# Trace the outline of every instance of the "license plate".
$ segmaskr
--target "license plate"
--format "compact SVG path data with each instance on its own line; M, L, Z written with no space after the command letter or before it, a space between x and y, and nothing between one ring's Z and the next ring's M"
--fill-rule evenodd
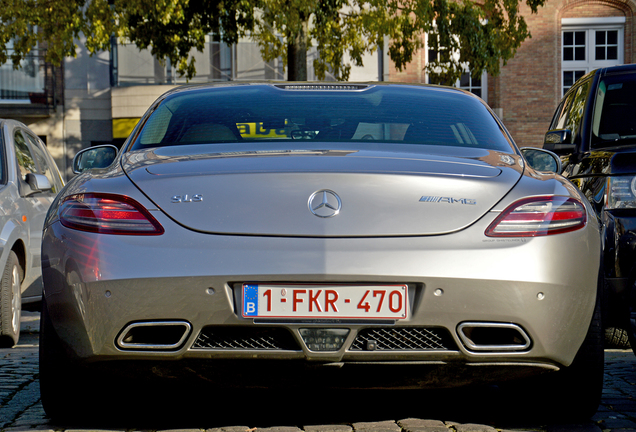
M246 318L322 318L367 319L407 319L407 302L408 294L407 285L293 285L271 284L242 284L243 305L242 316Z

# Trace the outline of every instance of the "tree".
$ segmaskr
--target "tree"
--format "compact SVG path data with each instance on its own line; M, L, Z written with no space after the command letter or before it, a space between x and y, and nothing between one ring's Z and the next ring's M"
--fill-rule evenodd
M255 2L251 0L2 0L0 11L0 64L5 64L10 57L15 68L35 46L46 47L46 60L58 66L66 56L76 57L77 41L83 33L86 37L86 46L91 54L110 49L110 40L113 35L136 44L141 49L149 48L159 60L169 59L177 68L180 73L191 78L196 72L194 61L190 55L192 49L203 50L206 34L222 35L219 39L230 44L234 43L250 29L254 27Z
M328 70L338 79L347 80L351 66L344 63L344 54L348 53L354 64L362 66L362 56L365 52L377 49L379 37L370 29L364 29L363 15L358 8L362 2L355 0L262 0L259 5L261 13L251 36L260 44L264 59L269 61L279 57L286 59L289 80L305 80L307 76L307 52L313 41L317 45L318 57L314 62L314 68L318 78L324 78Z
M5 64L10 58L17 69L22 59L29 54L34 47L44 44L48 45L47 60L58 65L66 56L75 54L75 39L79 37L84 28L84 18L81 9L84 0L66 0L54 1L47 5L35 0L2 0L2 7L0 7L0 64Z
M519 14L520 0L315 0L262 0L260 6L263 11L253 36L260 44L264 58L268 60L278 57L286 58L289 69L288 75L293 78L307 76L293 74L295 61L299 70L306 64L306 57L302 57L311 41L315 41L319 56L314 65L317 76L322 78L328 69L336 78L347 80L351 66L343 63L345 51L355 65L361 66L363 53L382 47L385 36L389 39L389 55L399 69L403 69L411 60L415 51L423 46L422 35L428 34L429 47L441 54L427 65L427 72L438 82L455 82L466 68L479 75L485 70L494 75L499 74L501 64L512 58L523 41L530 36L524 18ZM525 0L534 14L546 0Z
M78 37L83 33L86 37L86 45L91 53L109 49L112 34L134 43L141 49L149 48L158 59L169 59L181 74L191 78L197 72L191 53L192 48L202 51L207 34L214 34L220 42L235 43L242 37L248 37L259 43L264 60L269 61L282 56L288 71L289 80L306 80L307 50L315 44L318 55L313 66L317 77L324 78L328 72L340 80L348 80L351 64L345 62L347 55L353 65L362 66L362 56L383 46L386 37L389 41L389 55L399 70L403 69L411 60L415 51L423 47L423 36L428 35L429 48L438 52L438 58L427 65L427 72L438 82L454 82L467 68L477 75L485 71L497 76L501 66L511 59L522 42L530 35L525 21L519 12L521 0L194 0L87 0L22 0L2 0L5 5L0 14L0 62L5 63L10 56L15 66L38 43L47 45L47 60L57 64L66 56L74 56ZM524 0L534 14L546 0ZM13 44L13 52L8 51L10 40Z

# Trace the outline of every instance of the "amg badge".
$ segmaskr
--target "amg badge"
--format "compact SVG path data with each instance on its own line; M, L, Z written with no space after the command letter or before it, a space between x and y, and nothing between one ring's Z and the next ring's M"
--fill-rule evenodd
M456 204L456 203L468 205L476 205L476 199L462 198L445 197L437 196L422 196L419 201L421 202L438 203L443 203Z

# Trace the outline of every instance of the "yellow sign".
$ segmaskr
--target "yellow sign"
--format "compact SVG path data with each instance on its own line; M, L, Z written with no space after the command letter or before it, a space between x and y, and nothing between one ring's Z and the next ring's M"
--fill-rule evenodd
M236 125L242 138L287 138L288 136L284 128L279 129L269 128L265 128L263 122L257 122L253 123L237 123ZM112 120L113 134L113 139L122 138L127 138L139 121L139 118L117 118Z
M141 118L116 118L112 120L112 127L113 139L123 138L124 139L128 137L134 128L137 124Z
M287 134L284 128L280 129L265 128L262 122L257 122L255 123L237 123L237 127L240 134L243 138L287 138Z

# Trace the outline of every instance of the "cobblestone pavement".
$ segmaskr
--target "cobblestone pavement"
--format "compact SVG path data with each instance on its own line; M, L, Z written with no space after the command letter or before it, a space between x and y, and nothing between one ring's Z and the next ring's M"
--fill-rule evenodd
M176 414L172 421L160 424L149 424L135 427L131 425L112 427L106 424L83 425L81 430L51 423L45 414L39 399L38 364L38 338L37 331L39 315L35 313L25 313L20 344L12 349L0 349L0 431L12 432L33 431L61 431L84 432L90 430L104 432L152 431L181 432L426 432L492 432L503 431L579 432L636 432L636 356L629 350L606 350L605 388L601 406L591 421L585 424L533 424L531 419L520 423L496 410L496 390L455 390L429 393L433 400L422 401L428 408L423 411L417 404L404 404L404 393L392 393L393 397L379 399L373 395L357 403L345 400L340 406L341 418L330 411L334 404L322 399L315 400L303 409L296 406L297 415L293 419L285 414L290 397L272 405L278 413L262 412L256 417L245 416L246 406L253 405L262 400L246 392L239 394L241 400L233 405L238 408L222 417L221 424L204 424L218 420L218 413L208 406L208 412L200 413L193 428L191 413ZM414 405L422 415L413 415ZM307 395L294 395L292 399L303 398Z

